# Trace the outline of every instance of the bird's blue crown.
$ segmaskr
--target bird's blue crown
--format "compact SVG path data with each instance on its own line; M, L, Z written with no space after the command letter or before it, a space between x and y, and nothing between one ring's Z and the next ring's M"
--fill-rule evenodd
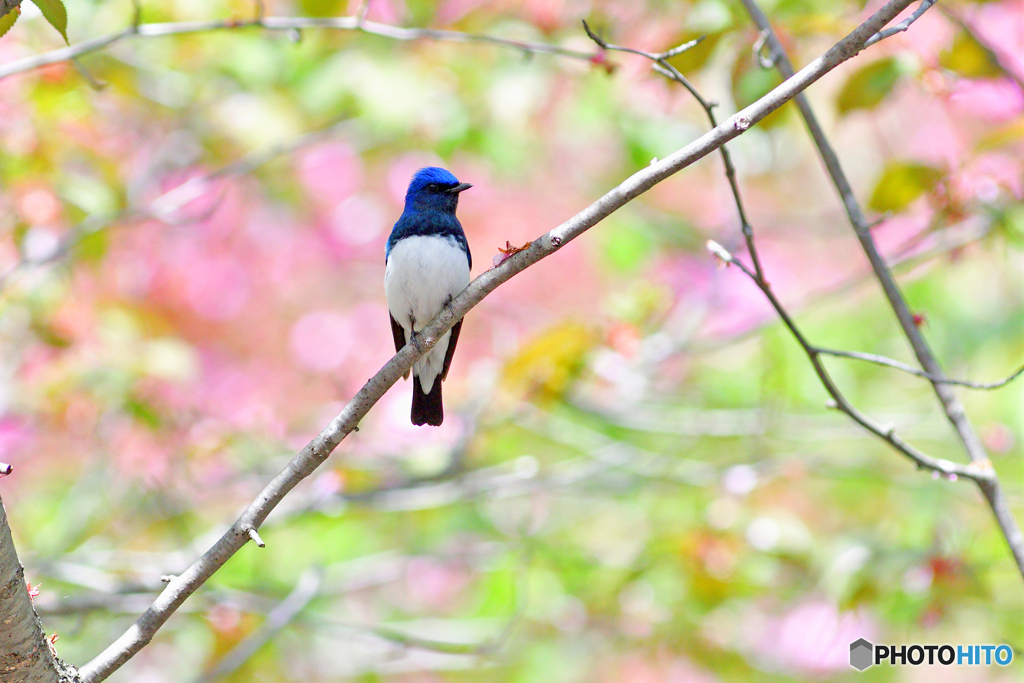
M427 189L431 185L437 185L439 190L449 189L459 184L459 180L451 173L445 169L437 167L426 167L418 170L413 176L410 182L406 196L407 200L410 196Z
M385 260L389 257L394 244L404 239L415 236L441 236L451 238L466 254L468 264L472 264L469 248L463 229L455 214L460 192L471 186L467 183L460 183L456 177L444 168L427 167L419 170L414 174L407 191L403 213L395 225L385 247Z

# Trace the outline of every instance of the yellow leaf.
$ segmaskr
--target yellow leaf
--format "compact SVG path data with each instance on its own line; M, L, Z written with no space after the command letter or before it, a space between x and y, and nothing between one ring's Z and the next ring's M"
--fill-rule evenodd
M966 32L960 31L956 36L950 49L942 52L939 58L940 65L966 78L976 78L997 77L1003 74L990 52L984 47L972 36Z
M837 109L840 114L845 114L858 109L872 109L882 102L893 90L901 74L901 70L896 60L890 56L868 64L851 75L841 89L837 97L836 104Z
M942 172L938 169L915 162L891 162L885 168L869 200L869 207L876 212L898 212L903 210L924 193L932 189L942 176Z
M547 330L522 347L517 354L508 361L503 372L503 382L510 390L521 393L539 394L544 397L553 398L563 394L583 366L586 355L598 340L595 331L579 323L563 323Z

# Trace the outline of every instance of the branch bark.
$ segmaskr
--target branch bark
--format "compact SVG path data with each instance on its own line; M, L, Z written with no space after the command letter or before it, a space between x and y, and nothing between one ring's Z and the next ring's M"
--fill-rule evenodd
M819 354L860 360L879 365L894 368L910 374L936 382L980 390L993 390L1005 386L1024 374L1024 366L1020 367L1008 376L995 382L985 383L966 380L950 379L933 376L910 365L880 355L853 351L838 350L819 347L814 350Z
M865 429L885 441L916 464L918 468L925 469L947 476L963 477L976 481L980 485L996 477L990 463L971 463L965 466L950 461L933 458L911 445L896 434L894 428L877 423L854 407L836 385L821 361L820 355L836 352L826 352L811 344L775 295L769 283L760 277L715 241L709 241L706 248L722 262L735 266L751 279L762 292L803 350L831 399L828 406L847 415Z
M868 222L837 157L805 96L797 94L794 99L844 206L850 223L865 254L901 327L930 382L947 418L956 432L972 464L991 470L991 462L964 409L915 321L889 267L881 255L873 239ZM975 480L987 500L1006 539L1019 571L1024 578L1024 535L1012 515L998 479L993 472L992 476ZM794 77L794 70L768 19L755 0L741 0L749 15L765 37L770 52L769 59L788 81ZM928 9L923 2L918 12Z
M29 595L22 566L17 555L4 506L0 500L0 626L0 683L61 683L74 680L74 668L58 662L52 654ZM68 676L62 676L62 671L67 669Z
M176 609L249 540L248 530L257 528L285 495L324 461L393 384L462 317L502 283L555 252L642 193L735 138L843 62L858 54L866 41L905 9L914 0L890 0L864 23L796 75L759 100L682 149L635 174L563 224L532 241L530 247L508 258L501 265L480 275L408 344L400 351L353 397L344 410L275 477L221 538L185 572L172 580L153 604L126 633L82 669L82 678L90 683L102 681L145 646Z
M0 0L0 17L2 17L14 10L20 6L22 0Z
M356 31L400 41L431 40L449 42L490 44L519 51L525 54L550 54L589 61L595 54L564 48L546 43L508 39L495 36L429 28L405 28L365 20L358 16L332 17L257 17L247 20L221 20L135 24L117 32L51 51L13 61L0 66L0 79L19 73L30 71L48 65L72 60L80 56L101 50L113 44L132 38L152 38L190 33L259 28L271 31L296 32L307 29L318 29ZM1 4L12 0L0 0Z
M994 49L984 37L980 35L966 19L959 13L946 5L939 6L941 12L979 45L990 59L1004 74L1024 92L1024 76L1017 72L1009 60Z

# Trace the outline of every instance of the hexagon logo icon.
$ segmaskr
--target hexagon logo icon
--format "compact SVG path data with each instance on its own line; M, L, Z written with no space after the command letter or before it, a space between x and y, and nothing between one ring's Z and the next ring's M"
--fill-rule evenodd
M873 665L873 645L863 637L850 644L850 665L859 671L863 671Z

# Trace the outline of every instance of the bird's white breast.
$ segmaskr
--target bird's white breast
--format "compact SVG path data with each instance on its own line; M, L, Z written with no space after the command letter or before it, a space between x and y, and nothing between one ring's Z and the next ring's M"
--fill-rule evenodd
M385 293L391 315L405 330L407 343L412 330L421 330L453 297L464 289L471 279L467 255L454 238L443 236L413 236L401 240L394 245L388 255L385 272ZM429 393L436 377L441 372L449 338L447 333L433 349L415 364L413 371L419 377L424 391Z

